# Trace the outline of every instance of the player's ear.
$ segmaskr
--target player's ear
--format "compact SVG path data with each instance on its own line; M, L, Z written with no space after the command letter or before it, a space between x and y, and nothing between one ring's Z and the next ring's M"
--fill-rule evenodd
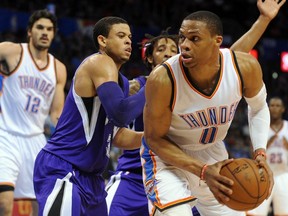
M148 56L147 59L147 61L151 64L153 64L153 57L152 56Z
M100 35L97 37L98 43L101 47L106 47L106 37L102 36L104 35Z
M215 41L218 47L219 46L220 47L223 41L223 36L219 35L216 35L215 40Z

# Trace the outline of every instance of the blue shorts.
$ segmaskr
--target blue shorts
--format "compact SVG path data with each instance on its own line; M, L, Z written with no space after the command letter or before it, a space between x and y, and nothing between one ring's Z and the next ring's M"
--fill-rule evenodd
M34 171L34 189L36 194L36 198L39 204L39 215L77 216L81 215L90 216L107 216L107 206L105 200L106 194L105 187L105 183L101 175L97 175L95 174L82 172L74 168L71 164L60 158L43 150L41 150L36 159Z
M106 188L108 195L106 199L108 208L109 216L149 216L148 207L148 203L144 189L142 177L142 173L131 173L127 171L125 172L121 171L111 176Z

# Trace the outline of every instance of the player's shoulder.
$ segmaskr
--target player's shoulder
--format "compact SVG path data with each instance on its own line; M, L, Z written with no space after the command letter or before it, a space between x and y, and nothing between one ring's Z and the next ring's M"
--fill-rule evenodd
M0 53L1 57L3 57L13 55L20 54L22 51L22 47L20 43L16 43L7 41L3 42L1 42L0 45Z
M84 59L81 65L87 69L92 69L93 71L97 71L97 70L101 71L112 70L112 69L118 71L116 65L116 64L113 59L109 56L105 54L102 54L96 53L94 54L93 54Z
M117 73L118 75L118 70L116 64L111 57L107 56L107 55L95 53L85 58L81 63L77 70L77 73L86 73L91 75L89 76L96 76L100 74L104 74L108 75L109 74L113 74Z
M59 68L64 70L65 69L66 71L66 65L58 59L56 57L55 60L56 68Z
M179 59L181 56L181 54L177 54L171 57L167 60L163 63L169 65L170 65L179 63Z
M0 45L2 47L12 47L12 48L16 47L20 47L21 49L21 44L20 43L16 43L8 41L3 41L5 42L1 42Z
M259 73L263 73L261 71L261 67L257 59L253 56L248 53L241 52L237 51L235 51L236 60L237 64L240 69L240 73L245 76L247 75L248 77L256 75Z
M101 63L105 64L106 62L106 64L115 63L111 57L105 54L96 53L94 54L93 54L89 56L86 59L88 64L89 63Z
M238 51L234 51L237 61L237 62L241 63L244 62L242 63L246 62L247 64L247 62L251 64L251 63L253 64L258 62L256 58L250 54L245 52Z
M163 64L156 66L152 71L149 76L147 80L147 82L151 83L160 84L170 84L170 79L167 70L168 69L164 66L164 62Z

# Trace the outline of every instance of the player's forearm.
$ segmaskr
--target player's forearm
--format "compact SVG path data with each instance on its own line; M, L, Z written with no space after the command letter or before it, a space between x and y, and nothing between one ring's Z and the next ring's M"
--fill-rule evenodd
M126 128L120 128L117 132L117 133L113 140L113 145L117 146L116 147L128 150L132 150L135 149L140 148L141 144L141 140L143 135L143 132L136 132L132 130L130 130Z
M266 102L266 95L267 95L265 86L264 84L262 88L257 95L251 98L245 98L245 99L248 104L248 115L249 129L254 152L255 151L261 148L266 149L268 140L268 134L270 126L270 115L268 106Z
M137 94L127 97L125 97L122 90L117 83L111 82L107 82L97 87L97 93L106 112L108 117L116 126L120 127L124 127L129 124L143 112L145 101L145 92L143 87Z
M150 149L162 160L168 164L172 165L179 168L190 172L194 174L199 177L204 163L194 159L185 153L175 144L168 140L163 138L155 140L156 139L150 139L150 138L146 136L146 142L149 146Z
M249 52L250 52L259 40L265 31L271 20L266 17L262 15L260 15L256 22L253 25L249 30L248 32L247 32L231 46L231 49L236 51Z

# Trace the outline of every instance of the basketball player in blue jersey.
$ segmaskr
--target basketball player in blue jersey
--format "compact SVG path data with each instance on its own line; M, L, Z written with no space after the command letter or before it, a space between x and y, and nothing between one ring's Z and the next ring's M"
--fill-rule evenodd
M108 207L108 212L110 216L131 216L135 215L140 216L148 216L148 204L143 185L142 174L142 170L140 160L139 150L125 150L118 160L118 165L115 172L111 177L106 187L108 194L106 199ZM265 2L259 1L257 5L260 12L260 16L250 30L242 37L232 45L231 49L245 52L249 52L255 45L264 32L270 22L277 14L282 5L278 4L272 0L266 0ZM177 41L174 35L169 35L167 31L163 31L159 36L150 38L144 45L145 51L144 61L150 71L155 67L178 53L178 48ZM142 76L130 81L130 93L133 94L139 90L146 82L146 78ZM141 115L134 122L134 129L138 131L143 131L143 119ZM126 202L132 199L136 202ZM193 215L198 215L196 210Z
M119 17L104 17L95 24L93 31L94 44L99 52L87 57L80 65L75 73L71 87L66 99L62 115L60 117L54 133L44 148L37 156L34 173L34 186L39 206L40 215L61 215L65 216L74 215L99 215L103 216L107 215L105 183L102 174L105 169L109 159L110 149L111 144L123 149L135 149L140 147L143 132L136 132L125 127L142 113L145 101L144 87L136 94L129 96L129 82L119 71L122 65L129 60L131 53L131 32L128 23Z
M222 204L225 201L229 200L229 195L234 192L229 188L233 181L219 174L221 167L230 162L223 140L226 135L240 100L243 96L248 104L250 133L254 151L254 160L268 171L270 184L269 194L273 186L273 175L265 160L268 129L269 129L269 112L266 102L266 90L262 78L262 70L256 59L247 53L233 51L229 49L220 49L223 39L223 33L221 19L215 14L208 11L199 11L189 15L183 20L179 32L179 42L180 54L174 56L153 70L147 80L146 87L146 102L144 110L144 136L140 150L143 169L143 176L145 191L149 200L149 215L161 215L170 216L175 215L192 216L191 207L196 206L200 214L206 216L218 216L245 215L245 212L237 212Z
M0 211L0 215L10 216L12 213L13 199L34 200L33 205L33 214L37 216L37 204L33 186L33 175L34 161L37 155L46 142L45 136L43 132L46 118L50 115L52 121L55 125L63 109L65 96L64 92L64 88L66 81L66 66L47 52L49 48L57 30L57 21L55 16L46 10L38 10L33 13L29 19L27 29L28 39L28 43L20 43L4 42L0 43L1 80L0 107Z

